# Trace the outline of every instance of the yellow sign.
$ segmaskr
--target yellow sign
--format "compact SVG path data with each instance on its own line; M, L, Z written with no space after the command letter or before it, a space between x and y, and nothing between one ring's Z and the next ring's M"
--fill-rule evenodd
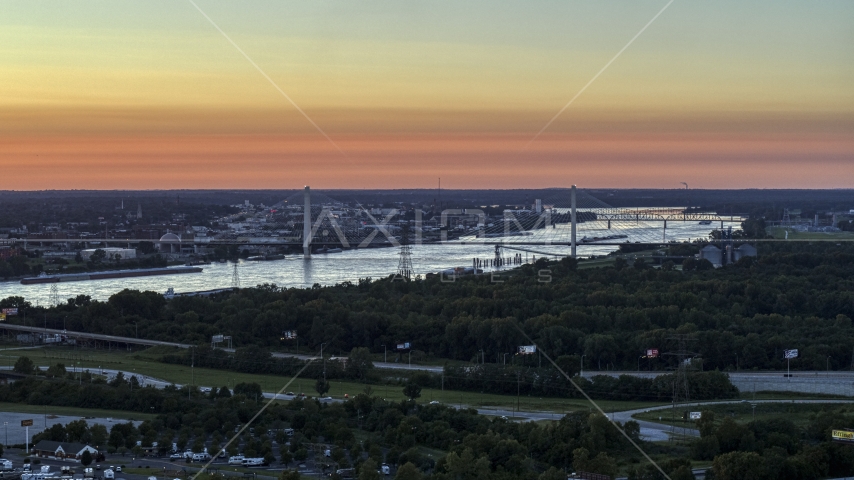
M854 431L840 430L832 430L832 439L842 441L854 442Z
M6 319L6 313L4 313L0 312L0 321L5 321Z

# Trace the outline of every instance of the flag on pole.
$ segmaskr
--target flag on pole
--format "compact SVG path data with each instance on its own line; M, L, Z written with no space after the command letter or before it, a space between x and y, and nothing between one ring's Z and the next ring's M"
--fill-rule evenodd
M786 359L790 359L797 358L798 356L798 349L792 349L790 350L785 350L784 353L784 358Z

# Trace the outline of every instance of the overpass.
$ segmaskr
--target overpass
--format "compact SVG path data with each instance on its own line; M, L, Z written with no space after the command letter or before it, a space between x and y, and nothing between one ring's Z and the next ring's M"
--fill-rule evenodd
M854 372L844 371L792 371L790 377L786 377L783 371L740 371L727 373L732 383L742 392L759 391L787 391L805 393L854 396ZM67 337L131 345L154 346L164 346L187 349L198 346L196 345L138 338L17 325L0 322L0 330L51 335L61 335ZM585 371L582 376L589 378L599 375L616 376L626 375L644 378L652 378L673 372L669 371ZM443 373L443 367L435 365L414 365L385 362L375 362L374 367L381 369L423 371L434 373ZM304 361L320 359L313 355L272 352L271 356L275 358L296 358ZM235 349L221 348L225 352L234 353Z
M84 332L44 328L10 324L5 322L0 322L0 330L35 334L58 335L76 339L82 339L118 343L128 345L157 346L165 346L186 349L197 347L196 345L130 337L117 336ZM374 362L374 368L400 370L427 371L434 373L442 373L443 366L413 365L384 362ZM319 359L319 356L273 352L270 355L275 358L294 358L305 361ZM229 353L235 353L235 348L219 348Z
M194 345L162 341L101 334L34 327L10 324L4 322L0 322L0 329L9 331L29 333L35 333L47 335L58 335L76 339L82 339L129 344L151 346L165 346L183 348L189 348Z

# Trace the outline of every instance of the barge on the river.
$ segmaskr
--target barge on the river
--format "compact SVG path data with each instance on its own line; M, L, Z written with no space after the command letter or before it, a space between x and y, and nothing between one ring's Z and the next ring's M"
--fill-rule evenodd
M184 266L180 267L123 270L80 273L58 274L42 274L36 277L23 278L20 283L25 285L34 284L67 282L110 279L139 277L193 273L199 273L204 270L199 267L191 267Z

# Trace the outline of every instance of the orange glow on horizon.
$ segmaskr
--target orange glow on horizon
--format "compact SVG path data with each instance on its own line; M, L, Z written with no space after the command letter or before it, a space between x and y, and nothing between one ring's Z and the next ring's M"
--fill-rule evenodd
M341 135L334 139L348 155L344 157L318 135L54 135L0 136L0 162L5 168L3 189L24 190L51 189L125 189L300 188L308 183L319 188L432 188L438 176L447 188L527 188L564 187L574 183L590 187L638 188L677 188L682 180L697 188L751 188L757 185L776 188L848 188L854 175L854 139L850 135L666 134L652 135L626 134L546 135L525 150L530 136L505 134Z

